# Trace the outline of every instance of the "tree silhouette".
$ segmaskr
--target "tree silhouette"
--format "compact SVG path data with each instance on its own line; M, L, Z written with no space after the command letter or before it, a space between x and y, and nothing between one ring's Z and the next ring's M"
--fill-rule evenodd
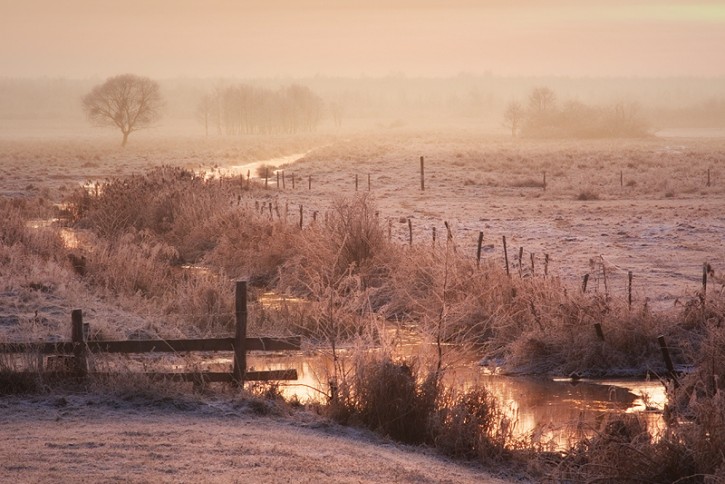
M512 137L515 137L522 124L525 115L525 111L522 105L516 101L512 101L508 104L504 114L504 126L510 129Z
M125 74L109 78L102 84L95 87L82 100L84 110L90 121L96 125L116 127L121 130L123 137L122 146L126 145L130 133L139 129L150 126L153 122L160 118L163 102L158 83L148 78L129 74Z

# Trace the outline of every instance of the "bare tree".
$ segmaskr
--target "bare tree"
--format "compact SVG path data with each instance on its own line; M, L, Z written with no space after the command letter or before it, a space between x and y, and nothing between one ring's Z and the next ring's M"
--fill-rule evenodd
M104 83L93 88L91 92L83 98L83 108L91 122L99 126L109 126L119 128L123 135L122 146L126 145L129 134L134 131L149 126L160 117L163 104L158 83L148 78L129 74L124 74L107 79Z
M204 125L205 132L205 136L209 136L209 124L213 121L215 117L218 117L218 101L216 96L208 94L203 96L198 105L196 111L196 116L199 122Z
M510 129L512 137L516 137L518 131L522 124L525 115L525 111L522 105L517 101L510 101L504 113L504 126Z
M547 87L537 87L532 90L529 96L528 103L530 112L534 115L540 115L548 113L554 109L556 101L556 96L553 90Z

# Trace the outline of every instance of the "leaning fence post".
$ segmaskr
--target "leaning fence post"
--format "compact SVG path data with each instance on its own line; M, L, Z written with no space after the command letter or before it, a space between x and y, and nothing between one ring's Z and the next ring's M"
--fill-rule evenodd
M88 372L86 354L86 347L84 337L82 311L78 309L73 310L71 315L72 321L72 328L71 337L73 344L73 348L75 369L75 373L80 377L85 377Z
M236 327L234 342L234 355L235 353L233 372L233 379L237 385L243 386L246 370L246 347L245 349L247 326L247 281L237 281L235 288L235 305Z
M675 386L679 385L674 368L664 336L660 335L658 338L658 342L661 350L662 356L670 378L674 381Z

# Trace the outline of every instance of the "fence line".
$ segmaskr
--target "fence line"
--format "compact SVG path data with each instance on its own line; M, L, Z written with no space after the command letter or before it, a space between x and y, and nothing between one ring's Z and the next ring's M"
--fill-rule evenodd
M268 380L296 380L298 376L295 369L268 371L246 371L246 352L251 351L276 351L299 350L301 346L301 337L272 338L266 337L248 338L246 334L247 326L247 281L237 281L235 288L235 304L236 324L234 337L199 339L96 341L88 341L89 327L83 320L82 311L78 309L73 310L71 315L72 331L71 341L59 342L25 342L0 344L0 353L10 354L17 353L35 353L41 355L61 355L70 357L65 371L47 372L47 374L69 374L81 378L88 376L88 354L103 353L120 353L124 354L143 353L228 352L234 352L234 364L231 372L145 372L144 374L152 378L161 378L177 381L190 381L199 384L206 382L231 382L241 386L245 381ZM94 372L93 375L109 375Z

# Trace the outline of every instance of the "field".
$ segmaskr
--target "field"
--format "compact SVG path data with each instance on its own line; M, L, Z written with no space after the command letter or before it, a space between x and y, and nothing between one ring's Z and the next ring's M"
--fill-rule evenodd
M361 349L352 368L333 365L329 377L340 384L328 414L337 420L363 423L405 442L429 444L454 457L489 457L524 445L506 440L498 414L493 410L475 424L453 412L491 409L485 394L458 395L434 385L434 394L427 394L426 382L436 382L464 351L508 373L657 376L666 374L656 337L666 336L678 368L692 368L685 394L671 395L685 409L687 395L719 396L720 328L725 312L722 271L725 266L725 139L665 138L575 141L486 138L471 130L425 131L404 128L336 136L189 139L140 137L123 151L104 139L0 140L0 189L3 213L0 339L13 340L68 338L70 309L82 308L91 324L91 338L202 337L230 332L233 319L232 279L247 278L252 285L251 334L303 334L310 352ZM432 435L417 436L381 421L365 422L376 399L375 371L410 394L410 408L428 412ZM413 329L421 346L410 367L398 360L401 331ZM453 445L448 439L474 427L485 436ZM714 473L718 463L696 461L703 472ZM365 356L372 347L383 348L377 362ZM421 186L421 156L424 160L424 191Z

